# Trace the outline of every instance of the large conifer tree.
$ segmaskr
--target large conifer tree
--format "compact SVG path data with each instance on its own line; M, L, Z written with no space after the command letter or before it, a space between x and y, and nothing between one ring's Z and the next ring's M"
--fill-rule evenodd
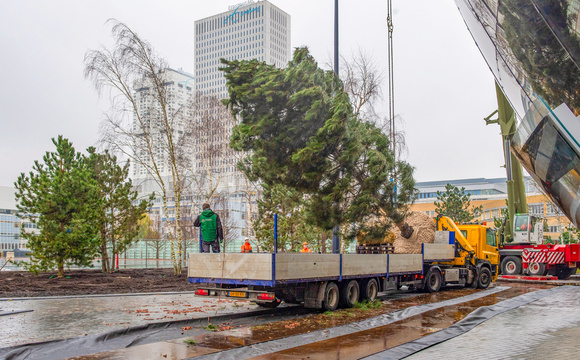
M259 179L269 186L280 184L301 191L309 201L309 221L324 229L330 229L337 224L348 225L357 233L363 232L375 236L383 236L390 223L387 218L398 222L402 220L414 196L413 168L404 161L396 161L390 148L389 139L374 124L360 120L354 114L347 95L340 80L334 73L320 69L306 48L297 48L286 70L256 60L244 61L222 61L230 97L223 102L240 121L233 131L231 142L232 148L250 153L243 169L250 177Z
M57 149L53 152L47 152L43 158L43 163L35 161L32 171L27 174L22 173L15 184L17 205L21 217L27 218L32 222L37 223L40 230L39 234L27 232L22 228L22 236L28 240L28 246L32 251L30 270L36 272L57 269L59 278L64 275L64 267L69 265L90 266L97 250L97 229L94 225L96 203L95 203L97 187L85 158L75 150L71 142L61 136L52 140Z

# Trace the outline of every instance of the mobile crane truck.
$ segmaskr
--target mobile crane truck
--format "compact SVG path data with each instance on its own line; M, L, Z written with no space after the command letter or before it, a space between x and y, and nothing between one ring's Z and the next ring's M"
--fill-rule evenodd
M316 308L331 311L340 306L351 307L358 301L374 301L378 292L399 289L404 285L428 292L438 292L443 286L452 285L470 286L476 288L486 288L497 279L499 271L499 257L495 230L483 225L467 225L460 229L452 220L444 216L439 216L434 219L437 229L433 243L422 244L421 254L331 254L295 253L189 253L188 278L190 283L200 284L194 293L199 296L215 297L219 296L251 300L264 307L276 307L282 302L302 304L305 308Z
M580 265L580 244L565 244L555 245L543 243L543 223L542 218L529 214L526 198L522 167L517 158L510 150L511 140L516 131L515 112L500 88L496 82L496 91L498 102L498 110L483 120L488 124L499 123L504 144L504 153L507 177L507 187L508 193L507 206L508 214L499 230L500 236L499 252L501 264L500 271L502 275L518 275L526 273L533 276L553 275L561 279L568 279ZM490 118L497 113L497 119ZM567 141L563 137L561 141Z

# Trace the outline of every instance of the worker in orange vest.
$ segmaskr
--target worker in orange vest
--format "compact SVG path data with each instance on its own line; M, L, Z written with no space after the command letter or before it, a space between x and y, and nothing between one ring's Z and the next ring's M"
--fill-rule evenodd
M252 253L252 248L249 241L249 238L245 238L245 242L241 247L241 252L244 253Z
M308 247L307 241L303 243L303 248L299 251L302 253L311 253L311 251Z

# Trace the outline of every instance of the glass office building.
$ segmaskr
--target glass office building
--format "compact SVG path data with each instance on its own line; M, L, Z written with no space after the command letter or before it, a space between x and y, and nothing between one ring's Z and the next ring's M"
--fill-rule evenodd
M580 113L580 70L579 1L561 0L455 0L466 24L495 78L497 83L515 111L518 122L517 130L511 141L511 150L542 189L577 227L580 223L580 122L577 117Z

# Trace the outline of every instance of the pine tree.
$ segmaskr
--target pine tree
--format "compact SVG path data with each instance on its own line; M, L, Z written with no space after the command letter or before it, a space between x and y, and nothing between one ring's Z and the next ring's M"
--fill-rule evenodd
M436 207L435 211L440 214L446 215L456 222L462 223L470 221L481 213L483 208L482 204L478 207L470 207L471 202L470 201L471 194L465 192L464 186L460 189L448 183L445 192L437 191L437 201L433 202Z
M128 178L129 170L129 165L128 161L122 168L117 162L117 158L106 150L103 154L96 153L95 148L91 147L87 150L89 154L88 161L92 175L98 187L98 205L96 209L97 217L96 225L99 230L99 238L100 242L99 251L102 261L102 271L111 272L114 267L114 260L116 255L126 250L136 239L139 229L139 220L144 217L148 207L151 206L154 194L148 199L144 199L134 206L138 195L132 188L132 181ZM108 247L112 250L109 258Z
M280 184L296 190L309 200L308 219L312 224L324 229L329 229L338 224L348 224L355 234L363 231L367 233L383 233L390 225L390 220L397 222L401 221L414 197L413 169L409 164L394 159L389 140L374 124L360 120L355 115L342 83L334 73L320 69L306 48L298 48L286 69L279 69L256 60L244 61L222 61L230 97L223 102L241 122L233 129L230 145L234 149L251 154L240 166L252 179L258 179L268 186Z
M43 163L35 161L32 171L27 175L22 173L15 184L17 205L22 217L38 225L40 234L30 233L22 230L22 236L28 240L28 247L33 251L28 269L35 272L57 269L59 278L63 276L65 266L73 265L86 267L91 266L98 247L97 229L94 225L96 214L96 197L97 187L85 158L75 150L71 142L59 135L57 139L51 139L56 148L55 152L47 152L43 158Z

